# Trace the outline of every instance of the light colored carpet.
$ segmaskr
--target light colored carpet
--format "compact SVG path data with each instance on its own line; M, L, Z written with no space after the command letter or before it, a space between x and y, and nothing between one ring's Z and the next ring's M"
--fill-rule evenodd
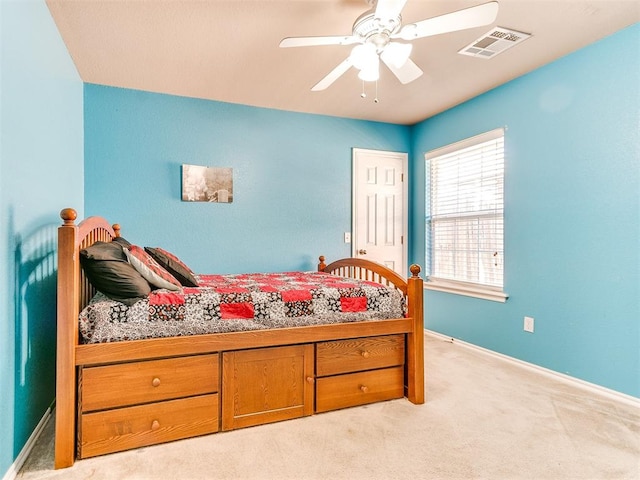
M439 338L426 335L426 365L427 403L418 407L403 399L327 413L299 419L223 433L79 461L70 469L53 470L53 421L48 425L18 476L22 480L64 479L69 480L256 479L295 480L336 479L537 479L640 479L640 408L565 383L514 364Z

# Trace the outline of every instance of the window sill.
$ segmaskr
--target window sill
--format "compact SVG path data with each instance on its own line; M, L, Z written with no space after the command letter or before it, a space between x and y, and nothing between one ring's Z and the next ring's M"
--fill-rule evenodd
M467 296L504 303L505 303L509 295L496 288L451 280L446 280L434 278L429 278L424 284L424 289L449 293Z

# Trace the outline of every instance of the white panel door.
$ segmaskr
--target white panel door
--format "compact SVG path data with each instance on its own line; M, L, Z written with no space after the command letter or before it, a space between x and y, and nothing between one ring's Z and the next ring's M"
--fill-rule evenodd
M407 249L405 240L407 235L407 193L405 173L407 166L407 153L402 153L357 149L353 149L353 169L354 173L353 198L353 256L364 258L378 262L406 277Z

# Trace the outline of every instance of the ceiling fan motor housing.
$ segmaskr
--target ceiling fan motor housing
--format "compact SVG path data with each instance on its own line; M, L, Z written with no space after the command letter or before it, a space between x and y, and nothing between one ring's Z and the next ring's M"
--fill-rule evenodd
M362 43L371 43L375 45L378 51L382 50L389 43L391 35L397 33L401 27L401 15L391 19L385 20L376 17L374 9L366 12L356 19L353 25L353 36L358 37Z

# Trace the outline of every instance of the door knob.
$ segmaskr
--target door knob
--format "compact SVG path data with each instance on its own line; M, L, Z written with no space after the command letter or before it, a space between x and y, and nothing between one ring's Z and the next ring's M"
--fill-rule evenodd
M358 250L358 254L363 255L364 255L368 252L365 251L367 250L362 249Z

